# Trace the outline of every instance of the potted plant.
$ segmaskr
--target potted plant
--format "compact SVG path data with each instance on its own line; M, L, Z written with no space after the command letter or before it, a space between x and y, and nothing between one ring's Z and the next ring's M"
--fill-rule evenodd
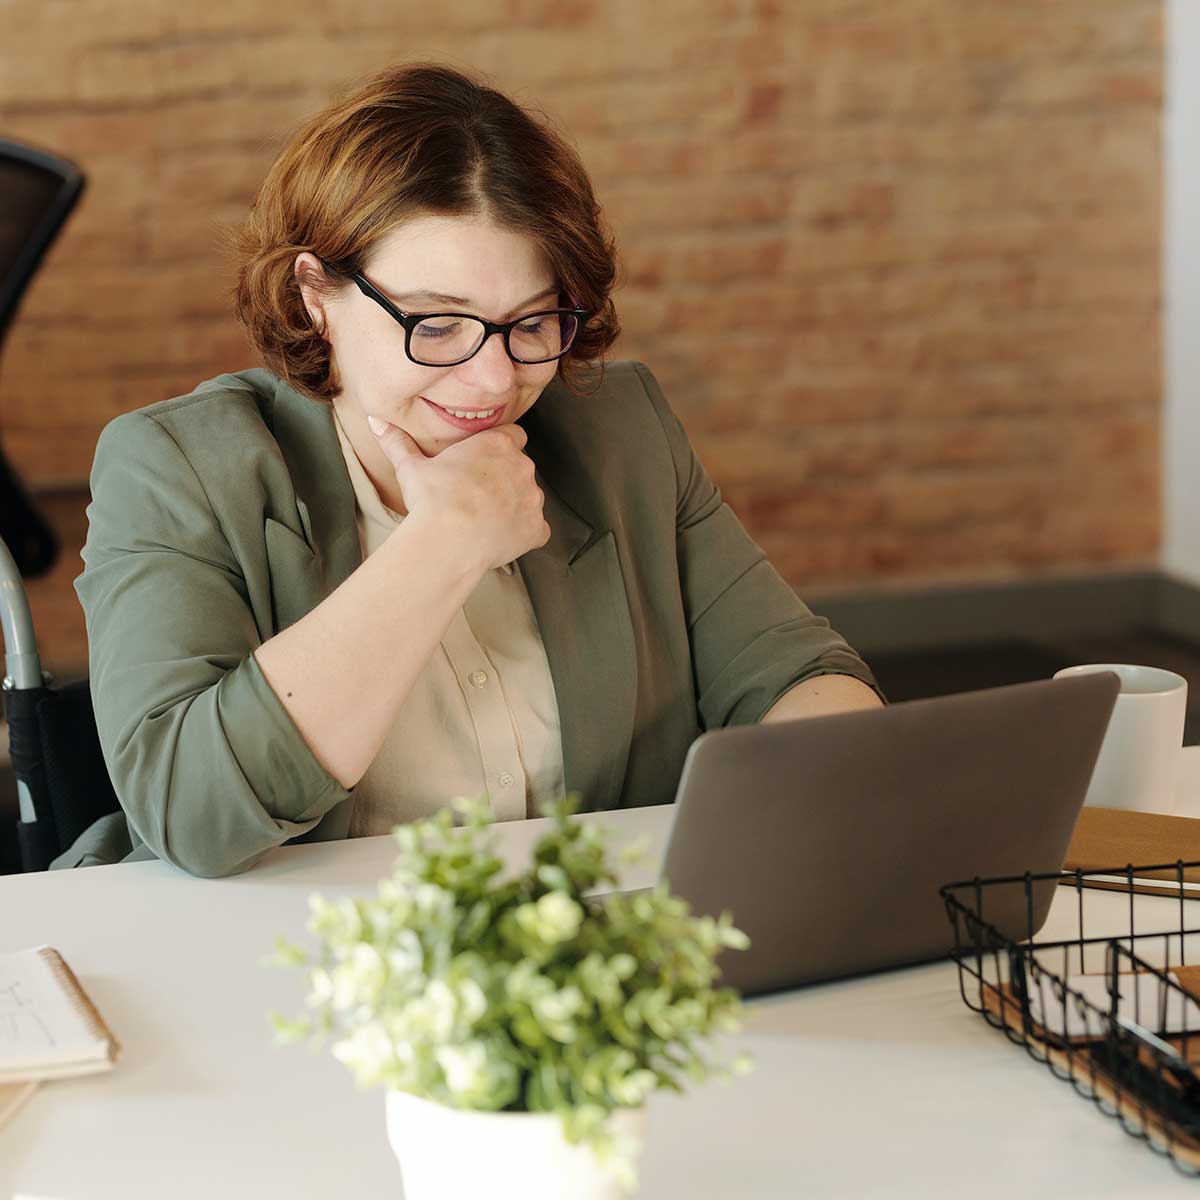
M587 899L584 893L617 880L607 861L604 829L570 819L578 802L569 796L544 810L554 823L536 844L529 868L506 879L485 803L456 800L461 827L450 810L394 830L400 856L372 899L312 897L309 929L318 943L312 953L281 939L274 960L308 969L308 1013L297 1020L272 1017L281 1040L336 1036L333 1052L363 1085L385 1085L389 1137L399 1159L408 1200L461 1196L606 1198L635 1189L644 1100L654 1090L746 1070L744 1055L722 1065L705 1059L698 1044L710 1035L739 1028L740 1001L733 989L715 987L719 951L749 945L728 915L695 917L662 881L652 891Z

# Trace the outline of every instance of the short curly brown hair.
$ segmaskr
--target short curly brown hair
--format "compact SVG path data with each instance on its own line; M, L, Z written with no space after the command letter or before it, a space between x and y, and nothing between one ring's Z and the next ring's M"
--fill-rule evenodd
M615 248L578 152L548 123L497 91L450 67L422 62L383 71L302 125L274 162L245 222L229 239L237 269L234 303L237 315L266 365L300 392L327 401L340 390L329 345L312 323L293 272L296 255L308 250L339 275L361 270L374 245L404 220L419 215L486 215L534 240L544 252L568 301L594 314L558 368L568 386L576 384L584 365L601 358L617 338L620 327L610 295L616 283Z

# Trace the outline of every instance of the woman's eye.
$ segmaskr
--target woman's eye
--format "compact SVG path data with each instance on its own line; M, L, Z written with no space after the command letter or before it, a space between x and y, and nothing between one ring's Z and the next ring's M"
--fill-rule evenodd
M461 322L454 321L433 323L425 322L418 325L415 332L420 337L434 340L452 335L458 332Z
M520 332L530 334L535 334L540 333L545 322L545 317L540 317L529 321L521 323L518 327Z

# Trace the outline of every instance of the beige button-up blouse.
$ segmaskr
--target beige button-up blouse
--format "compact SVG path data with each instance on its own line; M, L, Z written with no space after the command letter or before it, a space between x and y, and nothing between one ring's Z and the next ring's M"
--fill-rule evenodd
M487 796L496 819L504 821L539 815L541 802L562 795L564 779L560 723L554 684L523 576L511 565L488 571L453 619L441 643L422 672L373 762L356 786L350 836L386 833L395 825L435 813L456 796ZM334 410L334 423L355 496L358 530L364 559L379 548L403 518L386 507L356 455Z

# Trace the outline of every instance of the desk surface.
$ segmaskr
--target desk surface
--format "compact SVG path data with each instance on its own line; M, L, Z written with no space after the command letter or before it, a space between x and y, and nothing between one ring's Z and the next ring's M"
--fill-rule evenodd
M357 1091L348 1073L327 1052L272 1045L266 1012L300 1010L302 974L260 966L277 934L302 935L309 891L367 893L390 867L394 846L388 837L280 849L249 874L225 880L197 880L157 862L0 879L0 952L43 942L60 948L125 1046L113 1073L45 1084L0 1132L0 1195L52 1200L244 1197L398 1197L400 1178L384 1133L382 1093ZM660 1093L650 1101L641 1195L657 1200L848 1196L913 1197L960 1196L1196 1197L1200 1183L1187 1180L964 1007L952 963L936 963L751 1001L745 1030L730 1041L754 1053L756 1071L726 1086L711 1083L682 1098ZM652 881L674 810L656 808L588 816L614 830L615 845L649 833L652 854L622 880L632 888ZM505 857L523 863L544 821L499 825ZM1047 934L1070 920L1071 894L1064 889ZM1112 896L1114 922L1124 917L1123 898Z

